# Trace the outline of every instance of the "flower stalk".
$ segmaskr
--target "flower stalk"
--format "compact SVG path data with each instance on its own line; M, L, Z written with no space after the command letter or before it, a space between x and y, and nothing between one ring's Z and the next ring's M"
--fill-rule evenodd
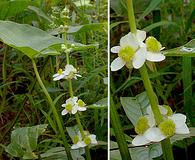
M78 127L81 134L83 140L85 137L84 130L80 120L79 114L77 112L75 115ZM70 79L68 79L69 87L69 93L71 98L73 98L74 95L72 85L72 80ZM86 159L89 160L91 160L90 151L89 147L87 145L85 148ZM69 64L70 62L69 57L69 53L70 52L66 51L66 63ZM66 32L64 32L64 38L67 39L65 38L66 36ZM66 43L66 39L65 41L64 39L65 45Z
M65 135L63 126L57 111L53 102L45 86L42 81L38 72L36 64L34 60L35 59L31 59L33 66L35 74L39 84L47 98L50 106L54 115L56 121L61 135L62 139L65 149L67 156L68 159L72 160L72 158L68 144L67 140Z
M146 66L145 67L145 63L139 70L144 84L145 89L147 93L149 99L156 123L159 124L162 122L163 118L158 107L158 105L157 100L150 81ZM134 15L133 4L132 0L128 0L126 1L127 3L128 12L129 22L130 28L132 33L136 34L137 29L136 28L135 17ZM161 143L163 151L164 156L163 154L165 160L172 160L174 159L173 156L172 148L169 137L163 141Z

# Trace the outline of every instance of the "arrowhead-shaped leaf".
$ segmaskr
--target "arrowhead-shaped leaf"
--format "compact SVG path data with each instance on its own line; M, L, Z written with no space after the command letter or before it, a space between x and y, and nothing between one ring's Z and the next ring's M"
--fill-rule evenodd
M54 55L61 54L55 49L56 45L62 44L63 40L59 38L50 35L44 31L35 27L25 24L19 24L14 22L8 21L0 21L0 41L14 48L19 50L25 54L30 58L41 57L39 56L50 55Z
M147 106L149 105L149 101L145 92L144 92L140 94L135 97L122 97L120 98L121 102L122 105L127 116L134 126L135 126L140 116L142 116L145 111Z

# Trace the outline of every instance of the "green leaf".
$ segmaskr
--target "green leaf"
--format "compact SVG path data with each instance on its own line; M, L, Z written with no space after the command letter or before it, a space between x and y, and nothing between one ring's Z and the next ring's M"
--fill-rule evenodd
M5 20L5 19L15 15L22 12L23 11L27 8L30 1L28 0L19 0L9 1L5 1L1 0L0 5L0 20Z
M105 26L106 28L107 24L108 23L93 23L89 24L82 25L76 26L69 26L67 33L70 34L79 33L93 31L101 30L102 31Z
M127 116L134 126L135 126L139 118L139 117L143 115L143 113L145 113L146 108L149 104L149 101L147 97L146 92L144 92L140 94L135 97L120 97L120 100L124 110Z
M147 32L149 32L153 29L157 27L161 26L174 25L180 27L176 24L178 23L166 21L159 21L161 22L157 22L150 25L142 29L145 30Z
M63 40L56 37L54 37L48 34L44 31L32 26L24 24L19 24L14 22L8 21L0 21L0 41L14 48L19 50L25 54L30 58L41 57L41 56L50 55L54 55L61 54L53 47L59 46L59 44L63 43Z
M149 145L148 147L140 147L130 148L130 152L131 154L132 160L154 160L152 159L158 157L162 155L162 149L160 143L156 143L156 144Z
M11 143L6 147L5 151L12 155L12 156L17 157L22 157L25 159L32 159L36 158L36 156L33 152L33 150L35 150L37 146L37 144L38 136L42 134L45 130L47 126L47 124L44 124L40 125L29 127L18 128L13 131L12 130L11 137Z
M152 11L155 9L156 9L156 7L160 4L162 0L152 0L149 5L142 14L139 18L138 21L139 21L147 15Z
M158 157L162 155L162 149L160 143L156 143L151 145L150 145L146 147L139 147L129 148L129 149L131 156L132 160L154 160L152 159ZM118 147L117 143L114 143L112 142L113 147L111 147L115 149L116 150L111 150L110 152L110 156L111 160L122 160L119 150L115 148L119 148Z
M195 39L192 39L192 40L185 44L185 45L172 49L163 51L164 55L167 56L182 56L191 57L195 57Z
M53 159L58 160L62 160L67 159L67 157L64 147L56 147L52 148L46 151L45 153L41 154L41 159L46 160L51 160ZM83 153L79 152L79 150L71 150L71 155L72 153L73 160L84 160L84 157L80 155Z
M108 104L107 101L108 103L108 99L106 98L104 98L95 103L86 107L93 109L98 109L107 108Z
M37 15L45 19L46 20L51 23L52 21L42 10L37 7L33 6L28 6L28 9L35 12Z

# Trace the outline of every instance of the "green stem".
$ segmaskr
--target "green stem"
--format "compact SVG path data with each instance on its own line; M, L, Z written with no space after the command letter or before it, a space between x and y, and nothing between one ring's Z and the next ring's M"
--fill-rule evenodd
M155 120L158 126L163 120L163 118L161 114L158 106L158 102L155 94L152 87L145 64L139 69L144 85L145 89L147 93L151 106L154 116ZM130 28L132 33L136 34L136 26L135 19L134 15L133 4L132 0L127 0L127 4L129 21ZM163 141L161 143L163 151L164 156L166 159L164 160L172 160L174 159L173 156L172 148L169 137Z
M64 131L63 126L61 122L60 118L53 102L49 94L42 81L38 72L36 64L33 58L32 60L31 58L34 69L34 71L36 75L36 77L38 81L38 82L47 98L50 106L51 107L56 121L61 135L65 149L67 156L69 160L72 160L72 158L68 144Z
M110 111L111 117L110 115L112 127L114 130L115 136L119 147L120 155L121 153L121 158L124 160L131 160L130 154L128 148L126 140L124 135L122 129L119 117L117 112L116 107L114 104L112 97L110 97Z
M158 107L157 99L152 87L148 74L147 70L145 65L144 65L139 69L144 85L145 89L147 93L151 106L152 110L154 114L154 118L155 118L157 124L160 124L163 120L163 118Z
M137 31L136 26L134 12L133 4L132 0L127 0L127 4L128 14L129 23L131 32L136 34Z
M79 115L77 112L75 115L79 130L81 134L83 140L85 137L85 136L84 132L83 127L80 120ZM71 99L74 95L72 87L72 80L70 79L68 80L69 86L69 92L71 97ZM86 158L87 160L91 160L90 151L88 146L86 146L85 149ZM66 52L66 60L68 65L70 62L69 58L69 54L70 53ZM65 36L65 33L64 34Z
M8 50L8 46L6 45L5 44L4 50L4 54L2 67L2 71L3 85L6 81L6 76L7 78L6 71L6 59ZM0 109L0 115L3 113L4 107L6 104L6 94L7 86L6 86L4 87L3 88L2 93L2 97Z

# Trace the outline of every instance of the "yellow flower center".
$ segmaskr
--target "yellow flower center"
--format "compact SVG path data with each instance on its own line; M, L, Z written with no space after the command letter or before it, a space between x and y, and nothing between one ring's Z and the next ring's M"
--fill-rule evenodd
M57 73L60 75L64 72L63 71L62 69L59 69Z
M133 57L135 54L135 49L129 46L125 46L127 47L122 47L119 52L118 55L118 56L124 60L125 62L129 62Z
M79 107L84 107L86 104L80 99L79 98L78 102L77 102Z
M166 120L162 122L161 122L159 126L160 129L165 136L170 136L174 135L175 131L176 131L176 127L175 123L171 120Z
M173 114L172 108L171 110L170 106L166 105L164 105L162 106L166 109L167 109L167 114L165 115L170 116Z
M91 141L90 137L85 137L84 139L84 143L87 145L88 145L92 142Z
M153 52L160 52L160 50L162 47L161 43L155 38L151 36L147 38L146 41L147 50Z
M148 123L148 119L147 118L143 116L144 117L140 117L135 127L135 132L138 134L143 134L149 127Z
M77 135L76 134L73 138L73 142L74 144L78 143L79 140L79 136Z
M70 103L66 105L66 110L70 113L72 111L73 105Z

